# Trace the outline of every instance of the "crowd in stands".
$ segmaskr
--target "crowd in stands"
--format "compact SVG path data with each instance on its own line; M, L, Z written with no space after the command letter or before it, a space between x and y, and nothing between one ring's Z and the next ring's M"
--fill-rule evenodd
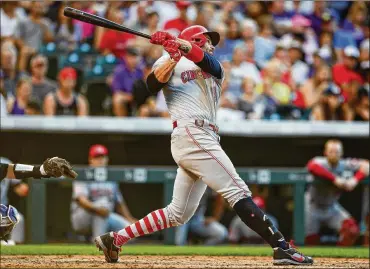
M270 119L369 121L369 21L370 1L290 1L276 0L272 1L217 1L205 2L195 1L51 1L1 1L1 48L0 93L1 116L11 115L100 115L122 117L169 117L163 94L153 95L147 89L145 81L153 64L164 52L161 46L152 45L146 39L127 33L106 29L65 17L63 13L64 7L68 6L101 16L147 34L163 29L175 35L190 25L198 24L220 33L221 39L214 56L222 63L225 73L218 117L222 120L253 119Z

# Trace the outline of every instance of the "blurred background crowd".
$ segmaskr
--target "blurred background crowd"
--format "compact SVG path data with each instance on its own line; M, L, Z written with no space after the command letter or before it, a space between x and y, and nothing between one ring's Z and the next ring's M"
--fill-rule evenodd
M122 117L169 117L162 92L155 96L148 93L145 81L154 62L164 54L161 46L151 45L146 39L126 33L105 29L68 18L63 16L63 8L68 6L89 12L142 32L150 34L163 29L177 35L188 26L198 24L220 33L222 39L215 51L215 56L223 65L226 74L218 118L222 120L253 119L270 119L369 121L369 16L370 2L366 1L275 1L215 1L209 2L187 1L82 1L1 1L1 55L0 88L1 116L12 115L98 115Z

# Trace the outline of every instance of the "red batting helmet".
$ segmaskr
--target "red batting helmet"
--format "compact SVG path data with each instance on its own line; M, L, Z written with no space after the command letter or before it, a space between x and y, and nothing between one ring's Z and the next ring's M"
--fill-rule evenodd
M180 33L179 38L192 42L201 47L206 43L207 39L205 36L205 34L209 36L211 40L213 46L215 46L219 43L220 39L220 37L219 33L211 31L209 31L204 27L200 25L195 25L189 27L185 29Z

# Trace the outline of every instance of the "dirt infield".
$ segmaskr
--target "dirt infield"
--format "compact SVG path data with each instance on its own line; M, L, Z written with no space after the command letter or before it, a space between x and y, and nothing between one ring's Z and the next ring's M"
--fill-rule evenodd
M11 255L13 256L1 256L0 268L175 268L197 268L201 269L212 268L279 268L283 267L272 266L272 257L252 257L230 256L121 256L120 262L115 264L109 264L105 263L103 256L93 256L71 255L58 256L54 255L42 256ZM369 259L339 258L316 258L313 266L298 267L301 268L369 268ZM285 269L291 266L284 266ZM298 268L293 266L290 268Z

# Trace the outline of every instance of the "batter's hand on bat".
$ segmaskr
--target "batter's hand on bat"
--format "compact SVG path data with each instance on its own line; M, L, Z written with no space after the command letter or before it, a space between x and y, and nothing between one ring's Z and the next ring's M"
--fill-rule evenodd
M59 177L63 176L74 179L76 178L78 174L72 169L72 167L69 162L64 159L57 157L52 157L54 158L49 158L44 162L42 166L47 176L54 177Z
M176 40L176 37L172 35L167 32L163 31L158 31L151 35L150 43L158 45L163 45L164 42L168 40Z
M177 62L181 59L182 55L182 54L179 48L180 48L181 44L179 43L175 40L168 40L163 43L163 45L164 49L168 52L171 58L172 59Z

